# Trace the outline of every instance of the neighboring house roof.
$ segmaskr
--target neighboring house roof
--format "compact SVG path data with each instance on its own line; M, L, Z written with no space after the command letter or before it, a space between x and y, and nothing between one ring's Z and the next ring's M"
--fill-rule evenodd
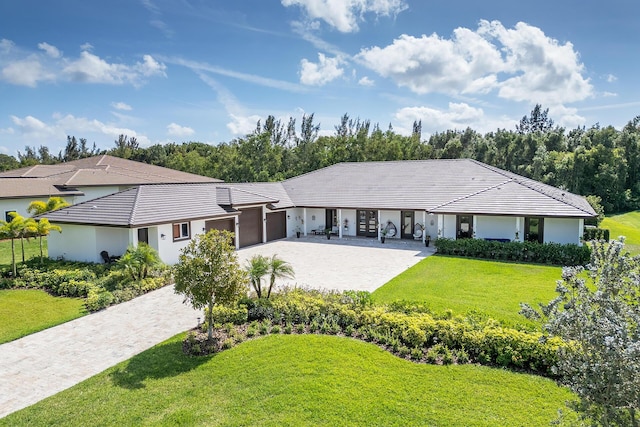
M91 200L46 214L47 218L52 222L128 227L139 227L149 225L219 217L240 214L235 208L239 206L278 203L276 199L213 183L204 183L200 184L167 184L143 185L110 195Z
M90 186L132 185L150 184L181 183L222 182L217 179L179 171L167 168L106 155L101 155L54 165L37 165L4 172L0 172L0 184L6 178L48 178L59 188Z
M50 197L54 196L59 197L83 195L83 193L75 189L61 189L55 186L55 182L48 178L2 178L0 181L0 199L28 198L41 197Z
M437 213L461 213L499 215L575 217L589 217L597 215L583 197L538 182L470 159L432 160L341 163L284 181L283 186L294 204L299 207L421 210Z

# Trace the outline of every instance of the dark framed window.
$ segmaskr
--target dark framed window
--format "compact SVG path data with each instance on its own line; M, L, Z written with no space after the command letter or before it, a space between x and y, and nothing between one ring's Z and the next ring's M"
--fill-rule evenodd
M10 222L12 221L13 217L12 218L11 214L17 212L13 210L8 210L10 211L5 211L5 221Z
M137 230L138 238L138 242L140 243L144 243L149 244L149 229L147 228L140 228Z
M524 240L526 241L542 243L544 242L544 218L540 217L526 217L525 219Z
M181 223L173 223L173 241L181 240L190 239L190 222L183 222Z
M456 239L473 238L473 215L457 215L456 219L457 225Z

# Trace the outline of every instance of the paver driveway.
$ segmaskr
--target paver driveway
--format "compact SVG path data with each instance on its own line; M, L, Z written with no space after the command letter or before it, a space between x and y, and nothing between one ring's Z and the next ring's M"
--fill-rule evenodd
M197 319L203 315L182 303L182 297L174 293L172 285L130 301L0 346L0 418L74 385L171 337L196 325ZM269 256L276 253L294 266L296 279L285 283L289 285L341 290L348 289L373 290L421 259L430 252L415 242L399 242L382 245L374 240L327 240L311 238L279 241L240 250L239 257L242 262L257 253Z

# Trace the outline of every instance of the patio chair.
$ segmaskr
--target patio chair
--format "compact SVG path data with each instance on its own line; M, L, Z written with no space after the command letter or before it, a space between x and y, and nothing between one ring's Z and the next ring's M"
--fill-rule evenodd
M414 230L413 236L414 240L421 240L422 238L423 232L422 225L418 223L417 223L415 227L415 232Z
M310 231L315 235L324 235L325 233L325 226L323 225L321 225L317 228Z
M108 252L105 250L104 250L100 252L100 254L104 262L104 263L109 264L117 261L120 257L118 256L110 256Z

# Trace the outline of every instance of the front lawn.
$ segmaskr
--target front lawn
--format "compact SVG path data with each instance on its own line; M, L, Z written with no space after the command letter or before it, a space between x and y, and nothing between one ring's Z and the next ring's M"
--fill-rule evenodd
M249 341L227 351L208 357L187 357L180 351L184 333L175 337L72 388L0 420L0 426L101 425L316 426L363 426L450 425L485 426L548 425L572 394L552 381L541 377L472 365L444 366L417 364L398 358L371 344L341 337L313 335L274 335Z
M528 264L523 264L440 256L435 255L428 257L399 275L374 292L373 297L377 303L388 303L401 300L425 302L430 309L437 313L442 313L449 308L455 314L466 314L472 311L498 320L509 326L524 325L531 328L532 323L519 314L519 302L526 302L534 306L539 302L547 303L556 296L555 289L557 280L561 278L561 268L557 267Z
M625 248L630 252L634 254L640 254L640 211L634 211L623 214L608 216L600 223L600 228L605 228L610 230L610 239L616 239L623 234L626 238L625 243Z
M0 343L7 342L48 328L82 316L87 313L82 299L54 297L41 290L0 290Z

